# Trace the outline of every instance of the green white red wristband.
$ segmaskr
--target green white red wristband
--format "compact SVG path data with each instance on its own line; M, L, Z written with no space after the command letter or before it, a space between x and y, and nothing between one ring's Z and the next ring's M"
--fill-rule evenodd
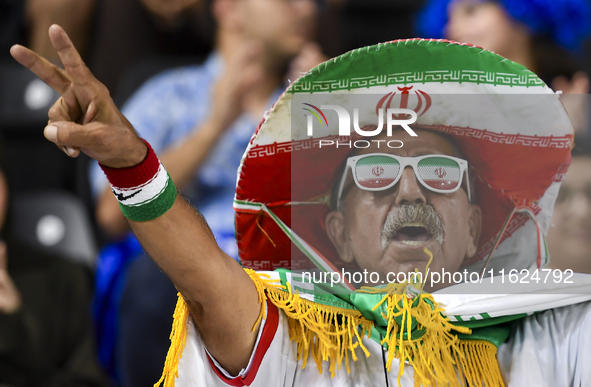
M143 140L149 150L146 157L140 164L125 168L112 168L99 164L109 181L113 192L119 202L123 214L129 219L135 221L146 221L154 219L160 216L170 209L176 200L177 190L172 180L149 144Z

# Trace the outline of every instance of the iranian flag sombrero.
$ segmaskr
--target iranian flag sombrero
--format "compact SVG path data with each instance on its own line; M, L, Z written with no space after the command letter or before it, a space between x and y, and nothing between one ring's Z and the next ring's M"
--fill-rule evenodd
M353 149L345 146L328 150L321 143L356 140L355 136L339 136L339 118L334 110L320 109L320 105L338 105L352 112L357 107L359 125L376 124L378 108L406 108L416 111L416 126L445 134L451 138L468 161L483 219L483 226L478 251L469 264L468 270L480 270L489 259L488 268L519 269L546 265L548 256L544 240L561 180L569 164L573 135L572 127L558 96L533 73L520 65L479 47L442 40L411 39L389 42L355 50L323 63L292 84L263 118L244 155L239 170L234 207L236 211L236 235L242 264L249 269L270 270L279 268L298 269L314 266L327 271L338 270L342 265L325 232L324 219L329 210L330 193L339 169ZM309 135L308 126L313 118L313 134Z

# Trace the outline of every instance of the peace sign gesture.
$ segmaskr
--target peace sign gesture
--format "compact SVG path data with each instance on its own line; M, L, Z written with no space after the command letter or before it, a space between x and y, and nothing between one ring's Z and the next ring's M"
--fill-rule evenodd
M248 365L258 332L252 329L258 318L260 309L259 296L250 278L237 262L220 249L202 216L184 200L177 198L171 208L164 214L152 220L141 222L130 222L134 232L151 258L165 271L190 306L195 323L209 351L226 370L237 373ZM64 66L64 71L25 47L15 45L11 49L11 54L18 62L27 67L62 96L49 111L49 123L44 132L46 138L69 151L70 156L76 156L82 151L107 166L117 168L135 165L143 161L147 153L147 147L114 104L105 86L95 79L82 60L65 32L58 25L52 25L49 31L50 38ZM236 305L240 305L238 314Z
M82 151L106 166L118 168L130 166L140 163L146 155L147 149L131 125L119 111L113 102L106 87L95 78L82 60L78 52L63 29L57 25L52 25L49 30L50 39L62 62L64 70L54 65L34 52L20 45L13 46L10 51L12 56L21 64L29 69L61 95L48 112L49 122L44 131L45 137L56 144L70 156L75 157Z

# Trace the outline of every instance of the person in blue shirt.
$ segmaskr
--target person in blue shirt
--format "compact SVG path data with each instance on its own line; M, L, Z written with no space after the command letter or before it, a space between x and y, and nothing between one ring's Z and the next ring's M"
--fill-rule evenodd
M321 55L315 45L310 44L314 32L317 9L316 2L308 0L272 0L258 1L214 0L212 10L217 22L216 48L203 65L189 66L165 72L150 80L134 94L122 111L144 139L151 143L178 186L203 213L218 240L228 254L237 257L233 241L232 201L236 182L236 173L242 153L249 141L263 112L269 108L283 89L290 62L300 54L307 59L296 61L304 72L320 61ZM121 236L129 229L100 169L96 163L91 167L91 182L97 202L97 219L102 229L112 236Z
M187 66L161 73L142 86L125 105L122 112L142 137L152 144L177 186L206 219L218 243L227 254L237 259L238 251L234 235L234 214L232 206L236 183L236 173L241 157L263 114L279 96L287 82L322 61L322 55L317 45L312 43L318 10L317 2L310 0L212 0L211 7L217 24L215 50L202 65ZM115 284L115 307L119 308L118 331L111 340L116 342L115 350L100 348L103 362L112 365L110 373L126 386L144 386L157 381L166 353L172 313L176 300L176 289L155 264L141 252L137 258L129 256L129 241L123 241L120 260L103 254L104 262L119 262L120 269L99 268L99 274L118 275L116 280L97 279L97 283ZM90 172L92 189L97 203L97 220L102 229L115 239L127 235L129 227L103 173L96 162ZM97 289L95 311L108 304L113 289ZM98 322L99 327L110 323Z

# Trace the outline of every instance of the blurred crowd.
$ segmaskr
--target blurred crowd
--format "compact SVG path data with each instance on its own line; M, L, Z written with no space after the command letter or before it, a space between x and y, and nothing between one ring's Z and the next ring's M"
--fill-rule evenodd
M589 117L591 0L497 0L115 0L0 0L0 305L0 386L151 386L159 377L169 343L168 338L177 293L173 285L146 255L130 231L101 169L86 156L71 158L42 138L48 110L58 95L11 59L8 48L15 43L26 45L56 64L60 61L46 33L51 24L58 23L67 31L94 75L107 86L117 105L143 138L152 145L181 192L204 214L220 246L237 260L232 203L240 158L263 114L290 83L321 62L357 47L406 37L443 38L474 44L498 53L535 71L553 90L558 91L577 131L571 166L564 178L547 239L554 268L591 273L591 121Z

